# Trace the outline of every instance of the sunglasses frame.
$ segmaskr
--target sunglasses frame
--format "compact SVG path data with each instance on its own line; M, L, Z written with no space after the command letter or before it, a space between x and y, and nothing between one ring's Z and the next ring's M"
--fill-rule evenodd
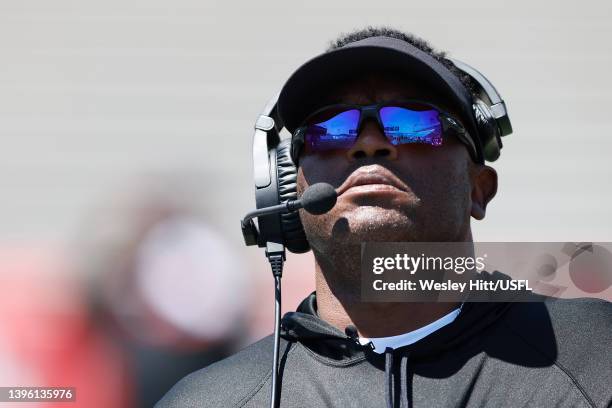
M455 134L462 143L466 144L472 157L477 157L477 148L463 125L451 115L434 104L426 101L414 99L384 101L374 104L367 105L353 104L346 104L342 103L326 105L310 114L295 131L292 136L292 140L291 155L296 165L298 164L298 159L305 142L306 130L309 126L308 122L317 115L327 110L334 108L339 108L338 114L355 109L359 110L360 114L359 121L357 127L357 139L364 121L369 118L375 119L379 127L385 135L384 126L380 116L380 109L384 107L395 107L409 109L408 107L401 105L418 104L436 110L441 123L443 136L450 130Z

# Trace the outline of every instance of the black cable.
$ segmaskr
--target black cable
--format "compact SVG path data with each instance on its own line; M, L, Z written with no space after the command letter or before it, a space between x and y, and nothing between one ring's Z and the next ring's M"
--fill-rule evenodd
M270 262L275 283L275 312L274 335L274 345L272 371L271 395L270 400L270 408L278 408L278 403L277 399L278 397L277 385L278 379L278 367L280 340L280 326L281 304L281 280L284 258L280 255L273 255L268 257L269 261Z

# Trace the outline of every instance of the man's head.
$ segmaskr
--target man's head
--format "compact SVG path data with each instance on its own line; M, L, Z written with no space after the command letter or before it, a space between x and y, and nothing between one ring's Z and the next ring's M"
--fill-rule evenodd
M339 195L337 204L331 211L321 216L315 216L302 212L301 217L308 240L317 254L329 254L346 245L356 245L365 241L458 241L471 240L470 218L483 219L487 205L496 192L497 178L494 169L474 161L467 146L452 134L444 134L441 147L418 143L396 145L391 143L376 120L368 119L361 124L354 144L348 148L314 152L306 147L300 151L297 185L299 195L309 185L319 182L328 182L338 189ZM385 70L369 69L350 76L348 67L346 77L327 84L324 91L317 90L317 99L310 111L335 103L368 105L389 101L418 99L436 106L461 123L465 122L465 114L453 99L431 80L425 80L421 75ZM423 41L412 36L392 30L370 28L340 38L333 43L331 49L345 46L368 37L387 36L405 41L446 65L453 65ZM469 81L456 69L452 70L467 90L471 89Z

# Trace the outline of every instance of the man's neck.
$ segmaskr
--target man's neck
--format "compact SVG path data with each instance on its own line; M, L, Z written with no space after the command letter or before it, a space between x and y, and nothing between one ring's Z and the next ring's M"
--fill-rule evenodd
M344 250L341 259L335 258L335 262L331 262L329 258L315 252L316 283L317 305L318 315L324 320L342 331L351 324L357 328L359 336L371 338L395 336L415 330L435 321L459 307L460 302L448 303L433 302L425 303L403 302L384 303L378 302L362 302L359 287L359 272L360 248L356 247L352 250Z

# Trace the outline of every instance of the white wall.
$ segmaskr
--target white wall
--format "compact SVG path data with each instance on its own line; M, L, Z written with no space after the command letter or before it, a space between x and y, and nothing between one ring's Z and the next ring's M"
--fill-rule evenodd
M376 1L241 2L176 0L96 1L0 0L0 241L4 243L27 242L70 242L92 213L110 204L119 191L131 190L144 178L154 185L161 178L179 177L205 212L216 214L214 221L239 246L238 218L253 206L250 151L252 123L265 102L299 64L323 50L336 34L370 24L385 24L416 33L450 54L481 69L495 84L509 106L515 133L505 140L502 158L495 164L500 176L500 189L485 221L474 225L476 240L612 240L612 172L610 163L612 143L612 48L611 1L562 2L558 1Z

